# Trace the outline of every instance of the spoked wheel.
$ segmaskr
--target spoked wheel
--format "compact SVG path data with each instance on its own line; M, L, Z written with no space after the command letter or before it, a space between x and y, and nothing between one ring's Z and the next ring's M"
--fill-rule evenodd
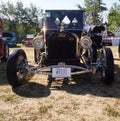
M9 48L7 43L5 43L4 48L4 55L2 59L2 61L7 61L9 56Z
M101 55L102 65L101 69L101 73L102 81L106 84L112 84L114 80L114 61L112 52L110 48L104 48L103 50L102 48Z
M85 61L90 65L91 65L93 60L93 50L94 49L90 48L88 50L88 61Z
M27 79L28 72L25 67L26 67L26 65L27 61L26 63L27 58L25 53L24 50L20 49L15 49L9 57L8 61L7 62L7 75L8 83L13 86L16 87L21 85L25 83Z

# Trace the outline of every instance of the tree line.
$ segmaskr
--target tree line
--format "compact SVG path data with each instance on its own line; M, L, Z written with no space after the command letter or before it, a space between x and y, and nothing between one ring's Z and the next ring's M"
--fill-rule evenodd
M0 5L0 17L2 18L3 22L4 32L8 31L12 31L16 33L18 35L35 34L38 32L36 31L38 27L38 16L41 11L41 9L36 7L34 4L30 4L30 7L24 7L23 3L20 1L17 2L15 6L14 4L9 1L7 3L5 2L1 2Z
M120 2L119 4L120 0L118 0L118 2L113 4L109 11L108 10L108 8L107 8L105 3L103 3L103 0L84 0L84 7L81 7L81 5L78 5L79 9L81 9L85 10L86 16L86 23L91 25L92 23L93 25L96 24L94 25L99 24L105 24L107 27L108 31L115 33L113 32L115 32L115 28L118 27L120 27ZM106 18L108 19L105 21L103 21L103 19L105 16L104 17L103 12L106 12L104 11L108 11L108 15Z

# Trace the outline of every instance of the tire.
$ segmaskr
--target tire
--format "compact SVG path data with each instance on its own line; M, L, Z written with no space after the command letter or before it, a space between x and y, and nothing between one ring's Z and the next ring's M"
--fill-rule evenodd
M40 50L34 49L34 60L36 64L38 64L40 60L40 56L39 51Z
M7 61L9 56L9 48L7 43L5 43L4 48L4 55L2 59L2 61Z
M101 69L101 73L102 81L106 84L111 85L114 81L114 61L112 52L110 48L105 48L103 49L101 55L102 53L101 57L102 55L103 67Z
M37 65L37 57L36 54L37 56L36 49L34 49L34 50L34 61Z
M93 55L93 62L96 62L97 58L97 47L96 43L93 43L92 45L93 53L92 57Z
M19 70L21 69L18 69L18 65L22 64L19 62L23 62L25 64L23 61L27 59L26 55L24 51L25 50L19 49L15 49L9 57L7 63L7 79L9 84L14 87L17 87L21 85L26 82L25 77L25 72L22 73L22 71L20 74ZM23 67L22 70L23 72Z

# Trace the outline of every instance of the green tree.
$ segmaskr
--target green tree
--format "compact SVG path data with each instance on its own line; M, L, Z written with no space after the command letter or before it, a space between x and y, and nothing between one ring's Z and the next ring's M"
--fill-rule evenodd
M114 31L116 27L120 27L120 5L116 3L114 3L112 7L111 7L109 12L108 19L109 31L115 32Z
M36 34L36 29L38 25L38 15L40 8L36 8L35 5L31 4L30 7L24 7L22 2L20 1L17 2L16 5L14 5L8 1L7 3L1 2L0 5L0 13L2 14L2 18L4 23L4 30L7 31L14 31L18 34L23 34L32 33Z
M16 27L14 23L14 17L15 17L14 11L15 12L15 8L14 5L8 1L6 4L2 2L1 2L1 5L0 5L0 13L2 13L3 16L3 19L4 19L5 25L8 25L4 27L6 28L6 30L13 31ZM13 27L14 26L14 27ZM14 28L14 29L13 29Z
M84 8L83 8L79 5L78 4L78 8L83 9L84 9L86 14L85 13L86 19L86 23L91 24L96 24L97 25L102 23L103 21L103 17L101 15L102 12L107 10L106 6L105 8L105 3L102 2L102 0L84 0Z

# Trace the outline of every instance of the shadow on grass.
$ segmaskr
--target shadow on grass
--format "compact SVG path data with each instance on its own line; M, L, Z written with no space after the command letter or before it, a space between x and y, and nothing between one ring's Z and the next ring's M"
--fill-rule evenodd
M113 85L108 85L110 86L103 84L103 83L100 79L100 73L96 73L98 74L92 76L92 80L91 78L88 74L82 75L81 74L78 80L63 80L63 83L61 83L59 82L62 80L57 80L57 81L52 83L50 87L49 86L45 86L41 84L34 82L29 82L22 86L17 88L12 88L14 93L16 93L18 95L25 97L33 98L46 97L50 95L51 91L52 90L56 90L67 91L65 92L77 95L83 95L90 94L95 96L108 97L120 98L120 70L119 65L115 65L115 77ZM0 63L0 85L4 85L7 84L6 73L6 63L4 62L2 63ZM60 83L61 84L57 84L58 83Z
M120 58L114 58L115 61L120 61Z
M100 78L100 74L99 72L95 75L92 76L92 79L90 79L90 77L88 74L82 75L81 74L78 80L69 81L68 79L68 81L64 80L63 81L62 85L51 85L51 89L54 90L59 90L63 91L63 90L67 92L68 93L79 95L83 95L90 94L95 96L108 97L120 98L120 70L119 65L115 65L115 76L114 83L111 85L106 85L102 82Z
M46 97L50 95L50 89L47 87L41 84L33 82L27 82L26 84L20 87L14 88L12 88L13 92L20 96L33 98ZM6 74L6 62L1 62L0 65L0 86L7 85L8 84Z
M11 48L21 48L22 44L17 44L16 46L8 47Z
M43 98L41 97L46 97L50 95L50 89L47 87L41 84L39 84L35 82L29 82L24 85L23 86L14 88L15 87L12 88L13 92L20 96L32 98L41 98L39 97Z

